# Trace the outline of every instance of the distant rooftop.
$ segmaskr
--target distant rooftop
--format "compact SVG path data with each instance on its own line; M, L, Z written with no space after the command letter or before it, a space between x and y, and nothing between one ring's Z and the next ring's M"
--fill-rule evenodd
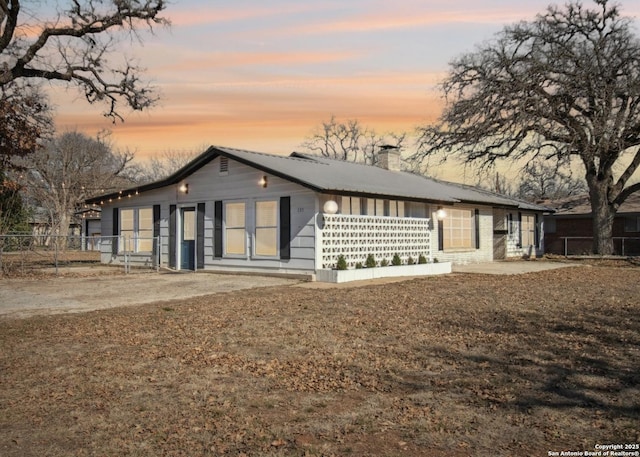
M561 199L548 203L548 205L556 210L555 216L586 215L590 215L592 212L589 195L587 194L581 194L583 195L574 196ZM617 212L618 214L633 213L640 213L640 193L634 193L628 197L626 201L620 206Z

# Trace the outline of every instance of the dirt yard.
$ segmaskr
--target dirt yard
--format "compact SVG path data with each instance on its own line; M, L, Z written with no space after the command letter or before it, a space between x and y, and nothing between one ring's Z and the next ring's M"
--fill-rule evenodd
M459 274L364 287L316 289L285 285L83 313L0 320L0 456L15 456L546 456L559 451L594 451L597 444L635 445L640 439L640 268L578 267L512 276Z

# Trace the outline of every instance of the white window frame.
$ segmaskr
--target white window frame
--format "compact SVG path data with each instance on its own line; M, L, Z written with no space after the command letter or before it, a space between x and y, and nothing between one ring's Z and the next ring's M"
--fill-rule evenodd
M279 199L265 199L263 200L256 200L254 206L254 212L253 243L252 242L253 256L257 258L279 258L280 248L279 244L280 222L279 218L280 204ZM275 230L274 241L274 254L260 253L258 251L258 229L264 229ZM275 212L274 217L275 225L258 225L258 205L263 203L270 203L275 204Z
M153 250L153 206L129 207L119 209L119 235L120 241L118 244L118 253L126 252L143 253L151 253ZM140 228L141 219L140 214L141 211L150 211L150 224L149 228ZM132 229L123 230L123 224L124 218L123 216L125 212L131 212L133 217L132 222ZM144 249L147 242L150 249Z
M450 251L471 250L475 250L475 214L473 209L463 208L446 208L447 215L443 220L442 232L443 236L442 245L444 251ZM464 226L467 219L469 222L469 227ZM453 236L458 234L462 236ZM468 236L463 235L468 234Z
M247 258L247 202L243 200L237 201L225 201L223 213L224 214L223 229L223 256L230 258ZM243 225L229 225L229 205L243 205L244 209ZM243 248L242 252L229 252L229 231L242 231Z

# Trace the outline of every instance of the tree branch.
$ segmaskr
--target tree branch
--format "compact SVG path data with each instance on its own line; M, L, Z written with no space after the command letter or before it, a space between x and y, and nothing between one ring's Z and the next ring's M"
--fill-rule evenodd
M4 23L4 28L0 37L0 55L7 48L13 37L17 23L20 7L18 0L10 0L10 3L7 3L7 0L0 0L0 28Z
M105 64L105 56L115 50L115 41L98 44L99 37L122 31L134 33L137 23L146 24L152 29L154 24L168 25L169 21L159 16L166 6L166 0L120 0L112 2L112 10L100 10L93 0L71 0L71 8L66 12L68 20L65 24L45 25L36 39L28 43L28 38L15 37L13 32L21 0L10 0L12 7L6 17L14 20L7 19L4 31L0 38L0 52L6 51L13 57L11 66L5 65L4 69L0 68L0 86L21 78L38 78L68 82L74 82L85 90L85 95L89 103L107 100L109 108L105 115L115 120L122 119L117 107L118 101L123 99L132 110L141 110L152 106L157 100L150 87L143 85L137 75L142 69L128 63L120 70L112 68ZM58 62L53 62L52 42L57 43L57 51L60 58Z

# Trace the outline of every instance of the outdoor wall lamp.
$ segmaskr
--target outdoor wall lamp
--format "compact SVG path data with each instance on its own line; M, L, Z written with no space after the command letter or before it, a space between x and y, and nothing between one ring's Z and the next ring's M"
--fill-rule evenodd
M263 175L259 182L260 185L264 188L266 188L268 185L267 175Z
M182 184L181 184L178 190L183 193L186 194L190 193L189 192L189 185L188 183L184 183Z
M442 207L438 207L438 208L436 212L436 216L438 220L443 220L446 216L446 212Z
M327 200L323 206L323 209L324 213L331 214L335 214L337 213L339 208L337 203L336 202L332 200Z

